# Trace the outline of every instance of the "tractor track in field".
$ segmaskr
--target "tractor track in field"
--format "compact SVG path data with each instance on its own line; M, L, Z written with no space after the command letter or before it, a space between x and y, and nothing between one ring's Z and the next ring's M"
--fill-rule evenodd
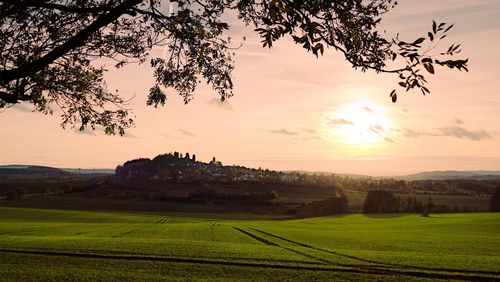
M0 232L0 237L1 235L20 234L25 233L42 231L53 230L68 228L77 227L83 226L80 224L78 225L68 225L53 227L49 227L33 229L26 230L12 231L4 232Z
M95 223L100 224L109 222L114 218L112 217L101 217L103 218L98 218L95 222Z
M51 256L98 259L132 260L141 261L173 262L180 263L205 264L231 266L265 268L278 269L301 270L339 272L380 275L403 276L438 279L477 281L500 281L500 278L475 275L471 275L436 273L417 272L393 270L382 270L359 268L342 268L329 265L317 264L316 266L275 264L263 263L254 263L216 260L208 260L189 258L161 257L122 255L109 255L86 253L78 253L28 250L10 249L0 249L0 253L11 253L31 255Z
M113 238L120 238L126 235L128 235L139 230L140 229L133 229L135 230L131 230L123 233L121 233L110 237Z
M161 218L158 222L157 220L156 224L163 224L167 223L168 219L168 217L165 217Z
M234 227L232 228L256 240L270 246L278 246L279 248L279 245L264 238L262 238L251 233L242 229L237 227Z
M313 256L299 251L294 249L282 246L276 243L270 241L266 239L253 234L240 228L234 227L233 226L234 229L239 231L250 237L254 238L254 239L263 243L270 246L278 247L285 250L289 251L314 260L326 265L332 264L331 262L323 259L319 258Z
M343 264L333 263L339 266L347 267L350 266L363 267L373 269L379 269L381 270L399 268L418 271L421 270L428 271L441 272L458 273L466 275L470 274L473 275L489 275L500 276L500 272L493 271L471 270L465 270L446 268L436 268L415 266L409 265L397 264L385 263L373 260L361 258L354 256L341 253L312 246L295 241L254 228L248 228L254 231L273 237L280 240L295 244L299 246L323 252L344 257L364 262L374 264L372 265L363 265Z

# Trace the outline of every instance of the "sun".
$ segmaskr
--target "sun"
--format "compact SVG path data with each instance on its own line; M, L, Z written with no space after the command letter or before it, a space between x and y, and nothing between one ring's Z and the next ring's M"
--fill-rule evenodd
M372 101L362 101L343 105L337 110L333 112L328 122L328 126L333 136L334 141L344 144L359 145L380 144L392 142L389 135L392 125L391 120L385 108Z

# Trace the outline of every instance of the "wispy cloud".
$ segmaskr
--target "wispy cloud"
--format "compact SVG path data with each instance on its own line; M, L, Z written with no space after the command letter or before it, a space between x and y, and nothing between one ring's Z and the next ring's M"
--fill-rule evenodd
M423 130L418 130L408 129L404 129L404 136L408 138L418 138L422 136L439 136L441 135L433 133Z
M440 133L431 132L424 130L404 129L404 136L408 138L418 138L424 136L429 136L434 137L445 136L458 138L467 139L475 141L479 141L485 139L491 139L493 135L484 130L470 130L462 126L450 126L446 127L441 127L436 129Z
M385 137L386 130L380 125L373 125L369 127L370 131L371 131L376 134L383 138L388 142L390 143L394 143L395 141L392 139L386 136Z
M233 111L234 109L231 103L227 100L226 100L223 102L216 98L212 98L212 99L208 101L208 105L209 104L216 107L226 110Z
M370 130L373 132L377 133L381 133L385 132L384 128L380 125L372 125L371 127L370 125Z
M392 139L388 137L384 137L385 140L390 143L394 143L396 142Z
M269 130L270 133L286 135L290 136L294 136L298 135L298 132L292 131L287 130L282 128L282 129Z
M366 106L362 109L365 111L371 113L373 112L373 110L367 106Z
M331 124L329 125L354 125L355 123L351 121L343 119L344 118L340 118L336 119L331 119L329 123Z
M179 128L178 131L184 135L187 136L191 137L195 137L197 136L193 133L183 129Z
M301 130L308 133L313 134L317 134L317 130L308 128L300 128L300 130Z
M450 127L446 127L440 128L438 129L444 134L442 135L447 136L459 138L464 138L469 139L474 141L478 141L484 139L490 139L492 136L484 130L472 131L460 126L454 126Z

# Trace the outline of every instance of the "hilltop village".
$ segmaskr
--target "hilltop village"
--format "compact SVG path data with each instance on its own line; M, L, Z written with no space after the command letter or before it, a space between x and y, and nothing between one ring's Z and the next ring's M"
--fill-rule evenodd
M116 168L115 178L119 181L135 180L142 181L149 181L153 180L164 181L174 183L184 183L210 181L227 182L250 181L259 181L266 180L270 181L289 182L295 181L297 177L292 174L268 170L247 168L243 166L225 166L214 157L209 163L201 162L196 160L196 155L188 153L182 154L178 152L159 155L152 159L142 158L129 161Z

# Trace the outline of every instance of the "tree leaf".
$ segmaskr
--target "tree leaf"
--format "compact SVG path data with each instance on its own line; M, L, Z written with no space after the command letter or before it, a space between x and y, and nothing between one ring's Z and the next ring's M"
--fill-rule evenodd
M428 63L425 63L423 64L425 69L430 73L433 74L435 73L433 65Z
M415 46L420 44L424 42L425 40L425 38L423 37L421 38L419 38L412 43L412 45L413 45Z
M445 29L444 33L448 32L452 27L453 29L454 24L451 25L447 28Z
M428 33L429 38L432 42L434 40L434 36L433 33L429 32Z

